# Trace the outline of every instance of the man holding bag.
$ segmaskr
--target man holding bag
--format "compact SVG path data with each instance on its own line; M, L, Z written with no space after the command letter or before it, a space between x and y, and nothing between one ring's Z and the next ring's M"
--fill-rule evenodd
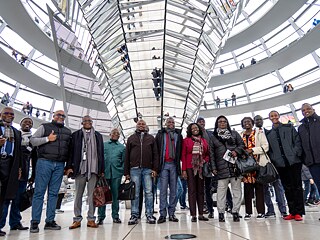
M119 211L118 190L121 183L121 179L124 174L125 146L118 141L120 134L118 129L114 128L110 134L110 140L104 143L104 153L105 173L105 177L110 185L112 196L113 201L112 202L112 217L114 223L121 223L119 216ZM106 216L105 213L107 207L103 206L98 208L98 225L102 225Z
M80 228L82 219L83 219L81 215L82 211L82 199L85 188L87 184L87 192L89 207L87 219L87 227L96 228L99 226L95 223L95 208L93 202L93 192L99 175L103 175L104 171L103 144L102 135L93 128L92 124L93 122L91 117L87 115L82 118L82 122L83 128L77 131L72 134L71 151L71 157L67 163L66 170L67 175L73 173L72 177L75 177L75 190L74 213L73 224L68 228L71 229Z

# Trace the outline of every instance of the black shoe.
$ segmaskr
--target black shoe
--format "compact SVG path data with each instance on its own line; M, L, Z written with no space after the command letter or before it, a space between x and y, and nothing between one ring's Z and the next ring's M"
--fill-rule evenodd
M209 219L205 217L202 215L203 216L198 216L198 220L201 221L208 221Z
M38 233L39 231L38 223L36 222L32 222L30 228L30 232L33 233Z
M170 217L169 215L169 221L175 222L179 222L179 221L178 217L177 219L175 215L171 215Z
M97 224L99 225L103 225L103 219L98 219Z
M219 222L225 222L225 220L224 213L219 213Z
M192 222L197 222L197 220L196 216L192 216L191 221Z
M10 230L27 230L30 228L28 227L24 227L20 222L19 224L15 226L10 228Z
M0 231L0 236L5 236L6 234L7 233L1 230Z
M121 222L122 221L118 218L114 218L116 219L113 219L113 223L117 223L120 224Z
M214 213L209 213L208 218L214 218Z
M57 225L58 224L54 221L50 221L52 222L46 222L45 226L44 227L45 230L61 230L61 226Z
M131 216L128 222L128 225L133 225L138 224L138 218L135 216Z
M164 216L160 216L158 220L157 221L158 225L159 224L166 222L166 218Z
M239 214L237 213L232 213L233 215L233 221L235 222L239 222L240 221Z
M151 224L155 224L156 222L153 216L147 216L147 223Z

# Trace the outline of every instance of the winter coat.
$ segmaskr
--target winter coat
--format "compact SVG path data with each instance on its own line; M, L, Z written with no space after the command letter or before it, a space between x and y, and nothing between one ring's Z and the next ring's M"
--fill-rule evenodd
M175 143L175 163L178 176L179 175L181 175L181 163L180 165L181 157L182 143L183 139L181 134L181 130L179 129L175 129L174 137ZM163 130L159 130L156 136L156 141L159 154L160 158L159 172L161 172L164 166L165 147L164 142L164 134L166 134L166 132L164 128Z
M302 154L302 150L301 141L298 133L292 125L293 124L282 124L280 123L278 127L284 155L283 157L282 155L279 143L277 139L277 135L276 130L274 127L270 130L266 132L266 134L269 144L269 150L268 154L270 158L272 163L277 167L286 167L286 162L284 157L287 159L290 166L297 163L302 163L300 158Z
M217 172L217 179L223 179L235 177L238 177L239 175L235 165L223 159L224 155L228 148L228 150L237 152L238 156L242 154L244 150L244 143L239 133L235 131L231 130L231 138L225 142L217 136L213 135L210 140L210 160L212 168L212 170L216 170Z
M300 136L303 150L302 159L305 165L310 166L314 164L320 164L320 117L316 114L314 113L313 115L307 118L305 118L301 120L301 124L298 129L299 135Z
M141 139L141 133L136 132L129 137L126 145L125 162L125 168L124 175L130 175L130 169L134 167L146 168L151 169L158 172L159 168L159 156L156 142L154 137L147 133L143 133L143 139Z

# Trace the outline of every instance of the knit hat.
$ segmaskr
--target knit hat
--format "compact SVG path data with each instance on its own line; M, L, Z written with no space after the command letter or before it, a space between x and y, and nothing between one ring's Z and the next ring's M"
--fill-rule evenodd
M31 120L33 126L33 122L32 118L28 117L23 117L25 118L22 118L20 122L20 127L22 123L25 119L27 119Z
M202 120L205 121L205 119L203 117L199 116L196 121L196 123L197 123Z

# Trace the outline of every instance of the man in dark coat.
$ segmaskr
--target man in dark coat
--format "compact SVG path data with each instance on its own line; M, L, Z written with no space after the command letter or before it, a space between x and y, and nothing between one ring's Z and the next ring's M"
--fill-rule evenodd
M55 221L55 211L58 194L62 180L65 164L69 157L71 134L71 130L64 126L64 121L66 117L63 110L59 110L54 113L52 122L42 124L33 135L30 140L31 144L35 147L38 147L38 158L36 166L35 179L35 190L32 203L32 217L30 231L32 233L36 233L40 231L38 226L41 220L41 216L45 192L48 188L48 196L46 213L47 217L45 221L46 223L44 227L45 230L61 230L61 227Z
M73 173L72 177L75 178L75 192L76 190L74 205L74 215L73 224L68 228L71 229L80 228L82 219L81 213L82 211L82 199L85 188L87 185L87 192L89 208L87 219L87 227L97 228L99 226L95 222L95 208L93 204L93 192L99 175L104 174L104 148L102 135L93 128L92 124L93 122L91 117L87 115L82 118L82 122L83 128L77 131L72 134L71 151L71 156L67 164L67 168L66 175Z
M305 117L301 121L302 124L299 126L298 131L301 139L303 151L302 158L305 165L308 166L315 183L318 188L320 187L320 118L315 112L311 105L307 103L304 103L301 108L302 114Z
M21 173L21 177L19 180L19 186L18 191L14 200L6 200L4 204L3 210L2 217L0 221L0 230L5 226L8 213L8 209L11 202L10 214L9 215L9 220L10 230L25 230L30 229L22 225L21 221L22 217L19 209L21 196L26 190L28 180L30 165L30 160L32 157L34 161L37 158L36 149L31 147L30 140L32 134L31 129L34 123L30 117L24 117L20 123L21 129L20 131L22 136L21 149L22 156L21 167L22 172Z
M181 169L180 164L182 143L182 139L181 130L175 128L175 120L171 117L166 118L166 127L161 130L157 133L156 138L157 148L159 149L160 163L160 216L157 223L165 223L168 210L169 221L178 222L178 220L174 214L177 201L177 186L178 176L181 175ZM168 185L170 190L169 203L168 205L167 199Z
M142 186L144 190L145 196L146 211L147 217L147 222L150 224L155 224L155 219L153 216L153 205L152 182L152 177L156 177L157 175L159 163L159 157L156 143L154 137L148 133L146 129L147 127L145 120L138 120L136 127L136 132L128 138L126 149L125 158L124 173L127 179L131 179L134 183L135 181L136 189L135 199L131 201L131 217L128 223L129 225L133 225L138 223L139 211L139 199L140 187Z
M1 112L0 138L1 157L0 162L0 180L1 184L0 203L0 215L2 218L3 209L3 205L6 200L14 200L18 191L19 182L18 180L21 176L21 133L16 129L12 125L14 118L14 110L10 107L4 107ZM0 230L0 236L4 236L6 233Z

